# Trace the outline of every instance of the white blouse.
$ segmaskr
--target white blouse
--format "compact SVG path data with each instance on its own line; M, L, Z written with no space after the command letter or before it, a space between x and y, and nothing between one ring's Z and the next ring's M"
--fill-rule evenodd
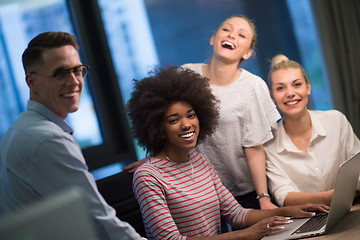
M220 117L218 126L213 134L202 141L197 147L198 151L203 154L211 161L224 185L227 187L234 196L239 196L254 191L255 189L250 172L243 148L257 146L263 144L273 137L271 130L271 126L275 124L280 117L275 105L271 99L268 88L264 80L257 76L241 68L241 74L237 80L227 86L217 86L210 84L212 92L220 102ZM205 64L187 64L182 66L191 69L203 76L202 68Z
M269 188L279 205L283 206L286 196L291 192L307 192L311 193L331 190L334 186L339 165L355 154L360 151L360 143L350 124L344 115L337 110L323 111L313 111L309 110L312 124L312 133L307 152L299 151L285 131L282 121L279 123L277 128L273 130L274 138L264 145L267 159L267 173Z

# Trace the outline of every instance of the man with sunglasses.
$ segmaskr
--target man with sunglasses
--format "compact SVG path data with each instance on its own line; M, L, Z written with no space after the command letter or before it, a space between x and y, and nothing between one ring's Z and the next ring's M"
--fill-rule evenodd
M32 203L74 185L81 188L88 206L90 214L94 220L100 239L142 239L129 224L116 219L115 210L108 205L98 191L94 179L89 172L80 148L77 142L72 135L73 129L64 121L68 114L77 111L79 107L79 99L85 78L89 68L81 63L78 53L78 44L74 36L64 32L48 32L40 34L31 40L23 54L22 59L26 75L26 82L30 90L30 99L27 106L27 111L21 114L17 120L11 125L1 144L0 167L0 217L3 217Z

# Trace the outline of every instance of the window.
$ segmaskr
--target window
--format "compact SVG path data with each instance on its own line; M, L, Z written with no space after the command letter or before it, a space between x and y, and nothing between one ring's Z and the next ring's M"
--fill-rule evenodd
M159 0L155 1L149 0L144 0L146 5L153 36L159 59L160 65L171 64L180 65L186 63L202 62L209 63L212 51L209 41L211 36L222 21L233 15L242 14L254 20L257 29L258 39L255 48L255 54L241 66L266 80L272 57L280 53L287 55L291 59L297 61L302 65L307 73L312 85L312 92L311 96L313 108L317 110L327 110L333 108L332 99L316 28L312 11L310 0L301 0L297 1L287 0L275 0L271 1L261 0L227 0L225 5L223 1L210 0L206 1L182 0L173 1Z
M110 50L112 59L117 76L118 82L124 103L129 100L132 89L132 80L145 78L149 71L153 70L154 66L159 64L157 53L154 43L149 21L148 20L145 6L143 0L131 0L133 1L123 0L116 1L110 0L98 0L99 5ZM145 154L144 150L135 143L138 160L144 158Z
M333 108L330 85L327 78L325 68L325 63L322 54L319 39L312 12L310 0L293 1L287 0L287 3L292 21L292 25L303 64L302 64L311 82L311 96L313 108L317 110L328 110Z
M91 66L81 98L80 111L69 115L67 120L75 131L75 138L79 141L89 168L97 179L122 171L122 167L146 155L131 137L129 123L124 107L132 90L132 80L142 78L157 65L178 65L194 62L209 62L212 51L209 40L219 24L228 17L237 14L243 14L254 20L257 28L258 40L255 49L256 54L247 61L242 67L260 76L266 81L271 58L277 54L282 53L303 65L312 83L312 101L314 109L324 110L333 108L330 89L324 69L322 55L311 10L310 0L293 1L289 0L228 0L224 1L212 0L203 1L191 0L116 0L3 0L0 4L0 141L10 125L25 108L28 97L28 88L25 83L21 60L21 55L31 38L43 31L67 31L76 35L80 43L80 56L83 62Z

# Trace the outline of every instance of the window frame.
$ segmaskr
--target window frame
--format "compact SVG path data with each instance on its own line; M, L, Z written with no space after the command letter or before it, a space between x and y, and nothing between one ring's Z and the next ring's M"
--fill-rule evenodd
M90 171L119 162L132 162L137 160L135 148L130 133L130 126L127 117L118 82L118 77L116 74L102 21L98 4L96 0L67 0L68 7L73 24L75 33L80 45L80 55L91 68L87 78L88 87L93 98L95 110L98 118L103 140L101 145L85 148L82 150Z

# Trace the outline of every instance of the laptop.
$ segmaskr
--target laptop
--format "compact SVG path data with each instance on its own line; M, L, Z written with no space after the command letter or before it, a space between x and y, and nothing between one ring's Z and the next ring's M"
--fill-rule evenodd
M62 240L66 239L87 240L91 240L98 239L93 224L86 207L81 190L74 187L63 191L42 200L29 205L20 211L14 212L7 217L0 219L0 240Z
M328 214L320 213L313 217L309 218L293 219L293 223L282 226L286 227L282 230L272 233L262 239L265 240L296 239L310 237L326 234L345 216L349 213L352 206L360 172L360 152L349 159L340 165L335 185L333 197ZM317 229L307 230L306 225L317 226ZM314 221L318 223L312 223L307 221Z

